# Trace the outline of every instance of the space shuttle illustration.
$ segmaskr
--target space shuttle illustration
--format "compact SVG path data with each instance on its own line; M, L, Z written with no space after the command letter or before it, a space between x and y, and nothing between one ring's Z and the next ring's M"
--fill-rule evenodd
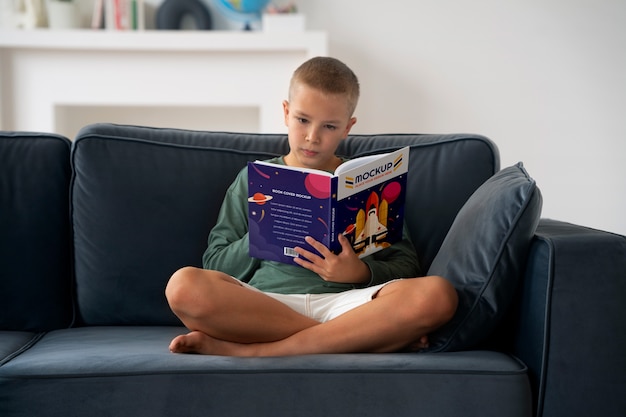
M390 244L384 241L387 235L388 202L384 199L381 202L376 192L371 192L366 202L365 210L361 209L357 212L355 227L355 238L352 245L356 253L365 253L373 246L386 247Z

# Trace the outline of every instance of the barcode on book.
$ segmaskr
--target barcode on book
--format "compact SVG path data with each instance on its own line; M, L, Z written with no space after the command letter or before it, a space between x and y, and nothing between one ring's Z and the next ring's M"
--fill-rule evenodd
M297 257L299 256L297 252L292 248L288 247L284 247L284 255L287 256L293 257Z

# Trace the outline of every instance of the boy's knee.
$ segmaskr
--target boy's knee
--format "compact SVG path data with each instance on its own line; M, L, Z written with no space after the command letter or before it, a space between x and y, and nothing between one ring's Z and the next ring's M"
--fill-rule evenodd
M429 276L427 277L417 278L412 287L413 291L413 296L410 302L412 306L413 313L418 317L420 322L426 326L434 329L448 322L455 314L458 302L458 298L456 290L452 284L444 278L439 276Z
M456 311L458 303L458 295L456 289L449 281L442 277L438 276L431 276L434 296L437 301L436 305L437 315L440 321L439 325L442 325L452 319Z
M172 306L185 303L185 299L189 293L193 291L194 284L193 283L197 277L200 270L194 267L183 267L175 272L170 278L165 289L165 294L169 304Z

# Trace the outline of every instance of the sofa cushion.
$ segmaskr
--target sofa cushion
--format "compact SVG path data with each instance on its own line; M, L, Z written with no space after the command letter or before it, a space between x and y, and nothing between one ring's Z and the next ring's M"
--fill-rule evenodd
M484 183L471 197L459 212L428 272L429 275L438 275L448 278L455 286L459 296L459 305L453 320L431 336L431 350L440 351L460 350L472 348L485 339L496 327L510 305L523 273L530 242L539 221L542 204L541 193L522 165L518 164L502 170Z
M43 333L38 333L15 331L6 331L0 330L0 366L10 361L15 357L29 349L33 345L45 334Z
M70 140L59 135L16 132L0 132L0 293L2 297L0 304L0 329L11 330L45 331L69 326L72 322L70 234L69 212L70 154Z
M206 248L209 231L213 225L228 185L248 160L268 158L268 154L229 148L210 147L210 142L185 138L181 135L168 135L168 131L146 129L144 133L152 132L154 137L149 140L134 138L132 129L116 132L125 136L115 136L94 128L82 131L74 142L72 157L74 172L72 191L72 216L74 232L76 288L79 323L83 325L131 325L180 324L166 303L164 292L169 277L182 266L201 266L202 253Z
M33 347L0 368L0 416L75 416L104 415L120 417L131 416L378 416L456 416L467 415L525 417L531 416L532 399L525 365L514 358L499 352L481 351L410 355L404 353L374 354L331 354L268 358L245 358L205 355L171 354L166 347L172 338L186 331L183 327L142 327L107 326L58 330L47 334ZM466 410L468 403L477 405L477 410Z

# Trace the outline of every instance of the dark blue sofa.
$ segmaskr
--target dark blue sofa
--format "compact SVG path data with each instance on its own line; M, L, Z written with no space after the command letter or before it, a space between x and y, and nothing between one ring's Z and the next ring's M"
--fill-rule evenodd
M539 217L542 204L540 190L521 166L500 169L497 148L489 139L476 135L359 135L348 138L339 152L352 157L411 145L407 221L424 273L443 273L456 284L462 301L454 320L431 337L431 350L421 353L315 355L280 358L240 358L171 354L167 348L172 337L185 331L168 307L163 292L170 274L184 265L198 265L226 189L245 162L288 152L286 137L276 135L239 134L98 124L85 127L72 142L58 135L14 132L0 132L0 416L346 416L621 416L626 413L626 237Z

